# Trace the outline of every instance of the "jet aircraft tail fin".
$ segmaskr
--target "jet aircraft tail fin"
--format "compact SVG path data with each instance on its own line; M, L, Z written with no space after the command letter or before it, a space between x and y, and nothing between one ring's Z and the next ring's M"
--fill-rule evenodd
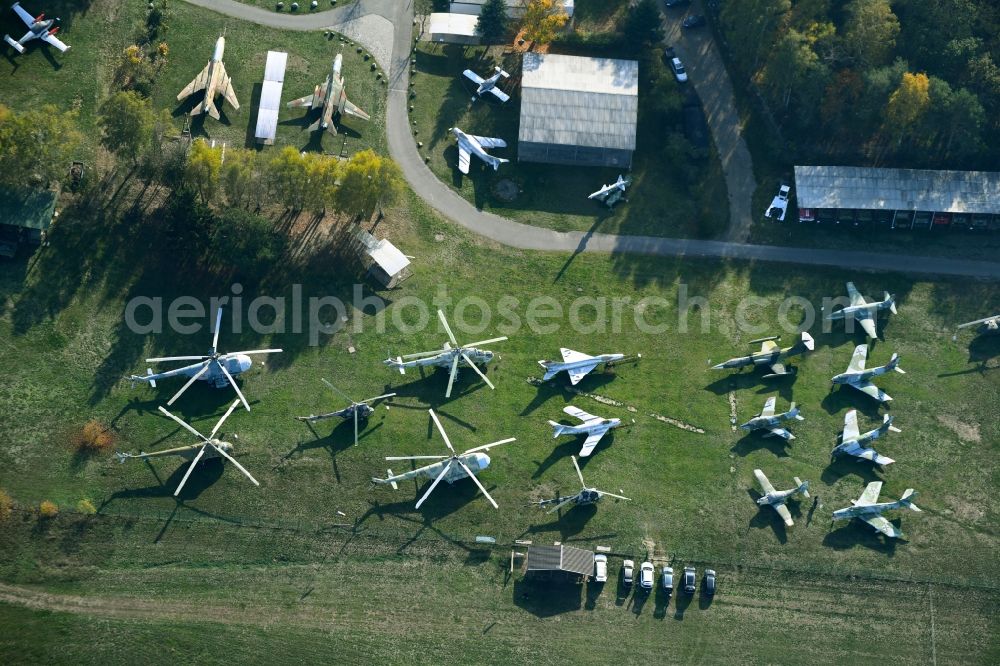
M893 354L889 362L886 366L886 370L894 370L901 374L906 374L904 370L899 367L899 362L900 358L898 353L893 353Z
M897 314L897 311L894 296L888 293L889 292L884 292L884 301L888 303L888 307L891 313Z
M554 431L553 438L557 438L565 431L566 427L565 425L551 420L547 422L553 427Z
M907 488L904 492L899 502L902 505L916 512L921 512L922 510L911 502L919 495L913 488Z
M804 481L806 482L801 481L799 477L792 477L797 486L797 489L803 497L808 498L810 497L808 490L809 486L809 481Z

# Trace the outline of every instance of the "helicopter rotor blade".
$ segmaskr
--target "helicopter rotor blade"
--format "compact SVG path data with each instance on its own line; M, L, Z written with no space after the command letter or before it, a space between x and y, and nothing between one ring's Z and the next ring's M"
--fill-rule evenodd
M572 496L565 498L558 502L553 508L546 512L548 514L554 513L567 504L574 500L576 496Z
M448 323L442 310L438 309L438 315L439 319L443 325L451 343L456 346L460 346L456 339Z
M453 356L445 397L450 398L453 386L458 370L458 365L460 357L457 353Z
M445 350L436 350L430 351L421 352L405 355L400 356L399 358L404 359L412 359L428 357L437 355L443 353L441 352Z
M416 504L414 508L418 509L433 491L439 483L445 476L448 472L454 460L453 458L445 465L440 473L425 493Z
M201 369L190 378L174 395L167 403L168 406L173 404L184 392L208 370L211 364L209 361L205 361Z
M508 340L508 336L502 336L500 337L474 342L464 345L464 347L474 347L480 345L484 345Z
M472 361L468 356L468 355L463 352L462 351L461 356L466 362L484 381L492 390L495 390L495 386L492 383L486 376Z
M455 450L450 441L442 425L437 416L431 408L428 411L438 430L443 438L446 445L455 455Z
M381 399L393 397L397 395L397 393L388 393L390 394L385 394L364 400L359 402L358 404L364 404L376 401Z
M338 389L330 382L324 378L321 378L321 381L329 388L334 392L342 397L352 404L355 404L353 400L344 393Z
M485 488L472 471L460 458L455 459L461 467L465 470L468 475L478 487L480 490L493 506L494 508L499 509L498 505L490 495Z
M583 487L586 488L586 485L584 480L579 466L577 462L576 455L571 456L572 461L577 473Z
M202 355L198 356L185 356L163 357L148 358L144 360L148 363L163 362L173 361L190 360L205 360L211 358L211 356Z
M516 438L509 438L479 446L465 451L462 455L488 450L493 447L512 442L516 441Z
M224 422L229 417L239 404L240 402L239 400L235 400L230 407L220 419L212 430L209 436L209 440L210 439L214 438L216 434Z
M268 354L271 353L281 353L283 350L279 348L277 349L268 349L246 350L225 353L224 357L230 357L238 355Z
M623 496L598 490L595 491L602 496L608 496L623 500L631 501L631 499Z
M250 411L249 405L244 396L223 363L217 363L229 382L236 392L240 400L248 412Z
M241 465L234 458L221 448L212 444L212 446L218 453L231 462L231 463L257 486L261 484Z
M222 307L218 307L216 315L216 318L213 335L213 339L211 348L213 355L217 349L217 343L220 331L221 325L221 321L223 312Z
M176 422L184 428L201 439L207 442L209 438L207 438L191 426L181 419L171 413L161 405L158 410Z
M188 468L176 490L173 496L177 497L181 491L191 474L204 454L209 444L206 442L199 451Z
M359 411L356 405L353 413L354 419L353 417L354 425L354 445L358 445L358 425L359 417L358 415Z
M423 456L412 456L390 457L386 457L385 460L390 461L417 460L431 459L436 460L442 460L450 458L452 456L443 456L445 455L437 456L425 455Z

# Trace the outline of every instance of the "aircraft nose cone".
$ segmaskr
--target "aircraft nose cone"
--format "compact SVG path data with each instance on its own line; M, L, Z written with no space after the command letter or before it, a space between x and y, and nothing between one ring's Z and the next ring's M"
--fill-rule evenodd
M238 363L240 372L244 372L248 370L252 365L252 360L248 357L250 356L242 355L238 359Z

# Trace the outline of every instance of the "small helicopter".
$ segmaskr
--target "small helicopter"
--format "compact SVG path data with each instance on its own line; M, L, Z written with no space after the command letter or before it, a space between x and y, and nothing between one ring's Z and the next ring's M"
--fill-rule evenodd
M361 401L355 401L349 397L325 379L321 378L322 382L334 392L340 395L351 403L348 407L325 414L295 417L298 420L310 423L331 418L338 417L344 420L352 419L354 423L354 444L358 444L359 421L366 421L376 411L369 403L397 395L395 392L378 396Z

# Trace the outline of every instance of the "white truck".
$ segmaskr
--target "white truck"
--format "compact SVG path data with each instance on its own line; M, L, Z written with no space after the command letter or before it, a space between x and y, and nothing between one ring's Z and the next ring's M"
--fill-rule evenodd
M765 217L779 221L784 221L786 215L788 204L790 190L790 186L786 184L782 184L777 195L773 199L765 214Z

